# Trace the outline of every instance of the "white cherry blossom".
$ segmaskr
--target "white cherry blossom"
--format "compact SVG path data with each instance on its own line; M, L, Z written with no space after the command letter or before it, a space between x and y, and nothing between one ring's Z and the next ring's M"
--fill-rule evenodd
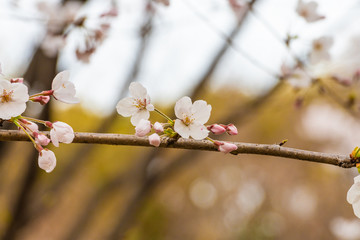
M358 176L354 178L354 183L348 191L347 196L347 200L351 205L352 203L354 213L359 219L360 217L360 176Z
M18 116L24 112L26 108L26 102L29 100L28 89L24 84L20 83L10 83L9 81L0 78L0 118L6 120L11 119L9 118Z
M79 103L79 99L75 96L76 92L75 87L73 83L69 81L69 75L70 77L69 71L62 71L56 75L52 83L52 87L53 93L54 98L62 102L71 104L78 103Z
M311 63L315 64L323 60L330 60L330 58L329 49L332 47L333 43L333 38L331 37L325 37L325 36L314 40L312 44L312 50L310 54L310 59Z
M39 154L38 163L39 167L49 173L55 168L56 164L56 159L55 154L51 151L47 149L43 149Z
M50 131L50 136L51 140L54 145L54 146L58 147L60 142L68 144L72 142L75 136L72 127L67 124L63 122L57 121L52 124L52 128Z
M140 83L134 82L130 84L129 89L131 96L123 99L118 102L116 108L119 114L125 117L131 117L131 122L135 127L139 123L141 119L145 119L145 120L149 119L150 114L149 111L154 111L154 106L150 102L150 97L147 93L147 91Z
M190 136L194 139L199 140L203 139L207 137L209 132L204 124L209 120L211 111L211 105L208 105L205 101L201 100L195 101L192 105L192 101L189 97L185 96L176 102L175 107L175 114L178 119L175 120L174 129L181 137L185 138L189 138Z
M325 17L317 13L317 9L318 5L317 3L313 1L306 3L305 3L301 0L299 0L298 3L296 10L297 13L302 17L309 23L315 22L319 20L324 19Z

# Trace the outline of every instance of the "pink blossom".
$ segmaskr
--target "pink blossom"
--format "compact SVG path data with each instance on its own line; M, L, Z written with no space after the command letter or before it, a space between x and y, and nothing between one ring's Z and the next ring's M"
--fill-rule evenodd
M201 100L195 101L193 104L189 97L185 96L176 102L175 107L175 114L178 119L175 120L174 129L180 136L184 138L188 138L191 136L194 140L199 140L203 139L207 137L209 132L204 125L210 118L211 110L211 105L208 105L205 101Z
M229 124L226 126L226 130L229 135L237 135L238 133L238 131L235 125L233 124Z
M209 125L208 130L212 132L213 134L218 135L225 133L227 130L222 126L218 124L214 124L210 126Z
M158 133L165 131L164 130L164 129L161 123L157 122L155 122L153 126L153 129Z
M135 131L136 131L135 135L139 137L143 137L151 131L151 125L150 121L143 119L142 118L136 127L135 126Z
M238 149L238 147L234 144L226 142L220 142L220 145L218 147L219 151L225 153L229 153Z
M161 142L160 136L156 133L153 134L149 136L149 141L150 145L152 145L156 147L160 147L159 146Z
M75 103L79 103L79 99L75 96L76 92L75 87L73 83L69 81L69 77L70 77L69 71L63 71L59 73L58 73L53 80L52 85L53 94L54 98L62 102L71 104Z
M51 140L54 145L54 146L58 147L60 142L68 144L72 142L75 136L72 127L67 124L63 122L57 121L52 124L52 128L50 131L50 136Z
M330 60L330 57L329 50L332 46L334 42L334 41L332 37L324 36L314 40L312 44L312 50L310 54L310 59L311 63L315 64L323 60Z
M6 120L11 119L9 118L18 116L24 112L26 108L26 102L29 100L28 89L24 84L20 83L10 83L9 81L0 78L0 118Z
M150 102L150 97L145 89L140 83L134 82L130 84L129 89L131 96L123 99L118 102L116 108L119 114L125 117L131 117L131 122L133 126L137 126L142 118L146 120L149 119L150 115L149 111L154 111L154 106Z
M38 163L39 167L44 170L48 173L52 171L55 168L56 164L56 159L55 154L51 151L47 149L43 149L39 154Z
M313 1L306 3L305 3L301 0L299 0L298 3L296 10L297 13L302 17L309 23L316 22L316 21L324 19L325 17L317 13L317 9L318 5L317 3Z

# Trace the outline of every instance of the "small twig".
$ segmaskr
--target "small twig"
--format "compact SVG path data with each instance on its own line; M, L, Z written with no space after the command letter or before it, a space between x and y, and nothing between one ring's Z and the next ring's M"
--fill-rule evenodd
M295 159L328 164L339 166L345 168L350 168L356 166L349 156L343 155L331 154L309 151L285 147L280 146L277 144L256 144L252 143L232 142L237 145L238 149L231 153L238 154L253 154L275 156ZM150 148L148 137L138 137L133 135L119 134L89 133L85 133L77 132L73 141L73 143L101 144L110 145L146 146ZM186 139L180 138L179 140L169 145L167 139L163 139L159 147L169 148L187 149L209 151L218 151L217 147L211 142L207 140L202 140L198 141L191 139ZM0 130L0 141L30 141L26 135L26 134L17 130ZM48 136L49 136L49 132L41 132Z

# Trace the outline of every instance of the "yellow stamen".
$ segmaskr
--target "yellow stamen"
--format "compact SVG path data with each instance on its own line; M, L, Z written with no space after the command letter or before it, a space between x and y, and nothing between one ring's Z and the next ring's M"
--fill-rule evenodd
M7 91L6 89L3 89L3 92L1 96L0 94L1 103L10 102L12 100L12 96L14 91L12 90L8 92Z

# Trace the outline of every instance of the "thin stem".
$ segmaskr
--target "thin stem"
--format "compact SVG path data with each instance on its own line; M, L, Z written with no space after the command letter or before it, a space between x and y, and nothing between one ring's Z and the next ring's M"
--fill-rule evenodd
M215 143L215 142L212 138L208 137L205 138L213 143Z
M46 126L47 126L46 123L46 121L41 120L29 117L23 117L22 115L22 118L30 121L40 123Z
M174 124L174 121L169 117L165 114L163 113L159 110L155 108L154 111L156 112L165 118L172 124Z
M18 121L19 120L14 120L13 123L25 132L25 133L28 137L33 143L35 148L37 149L36 147L37 145L35 141L26 130Z

